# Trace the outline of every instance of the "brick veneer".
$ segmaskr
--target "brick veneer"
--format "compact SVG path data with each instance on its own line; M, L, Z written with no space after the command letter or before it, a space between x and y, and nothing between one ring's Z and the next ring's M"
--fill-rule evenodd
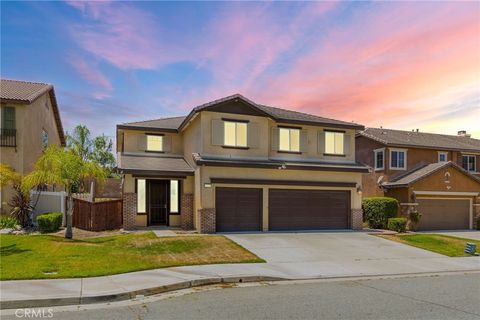
M134 229L135 225L135 220L137 212L136 213L137 207L137 197L136 193L124 193L123 196L123 227L125 230L129 230Z
M351 209L351 225L352 229L357 230L361 230L363 227L363 213L362 209Z
M205 209L200 209L198 210L199 214L199 226L197 226L198 231L201 233L215 233L216 231L216 215L215 208L203 208Z
M193 201L193 194L182 194L181 199L181 223L182 229L188 230L192 230L194 227L194 217L193 212L194 214Z

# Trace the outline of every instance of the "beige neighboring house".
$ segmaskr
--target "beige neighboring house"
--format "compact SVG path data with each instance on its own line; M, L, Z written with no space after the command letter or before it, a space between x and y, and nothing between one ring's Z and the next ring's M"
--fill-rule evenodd
M202 233L246 231L341 229L358 229L362 227L361 193L362 173L368 172L368 167L357 163L355 156L355 133L365 128L361 125L258 104L241 95L237 94L195 107L187 116L157 119L117 125L118 172L123 173L124 225L126 229L142 226L158 225L179 226L185 229L195 229Z
M51 145L65 146L65 138L58 107L53 86L49 84L2 79L0 86L1 115L0 124L1 128L0 141L0 162L9 165L19 173L23 175L29 173L33 168L34 164L46 146ZM7 204L14 192L11 187L5 187L0 190L1 199L0 204L1 213L8 213L10 209Z

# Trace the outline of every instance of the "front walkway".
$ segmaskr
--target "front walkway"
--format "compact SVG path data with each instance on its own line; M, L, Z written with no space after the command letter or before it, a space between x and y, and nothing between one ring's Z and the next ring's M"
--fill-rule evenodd
M360 232L341 232L343 233L231 234L227 236L266 260L268 263L206 265L178 267L143 271L102 277L74 279L4 281L0 282L2 309L88 303L93 303L134 298L138 295L147 295L205 284L224 282L274 280L289 279L303 279L390 275L468 271L480 271L480 257L451 258L373 236Z

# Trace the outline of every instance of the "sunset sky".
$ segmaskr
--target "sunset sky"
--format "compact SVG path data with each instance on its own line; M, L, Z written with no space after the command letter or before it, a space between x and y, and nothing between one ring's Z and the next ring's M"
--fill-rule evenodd
M95 134L104 133L113 136L118 123L185 114L195 106L234 93L240 93L257 102L363 124L369 126L453 134L464 129L480 139L480 2L204 2L69 2L1 2L1 78L46 82L54 84L65 128L69 130L78 123L87 124Z

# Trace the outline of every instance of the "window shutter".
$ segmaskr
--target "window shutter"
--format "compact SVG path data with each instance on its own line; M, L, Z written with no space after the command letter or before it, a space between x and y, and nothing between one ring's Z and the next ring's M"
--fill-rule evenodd
M137 144L139 152L140 151L146 151L147 143L147 136L143 134L140 134L137 139Z
M172 137L167 135L168 136L163 136L163 152L171 152L172 146Z
M278 151L279 147L279 128L273 127L271 130L271 150L276 151Z
M344 134L344 153L345 155L349 155L350 153L351 138L351 134Z
M300 152L307 152L308 150L308 131L306 130L301 130L300 133Z
M223 145L224 143L224 122L220 119L213 119L212 122L212 145Z
M248 138L247 146L250 148L259 148L259 127L257 123L248 123L247 128L247 140Z
M325 133L323 130L318 132L318 153L322 153L321 154L325 153Z

